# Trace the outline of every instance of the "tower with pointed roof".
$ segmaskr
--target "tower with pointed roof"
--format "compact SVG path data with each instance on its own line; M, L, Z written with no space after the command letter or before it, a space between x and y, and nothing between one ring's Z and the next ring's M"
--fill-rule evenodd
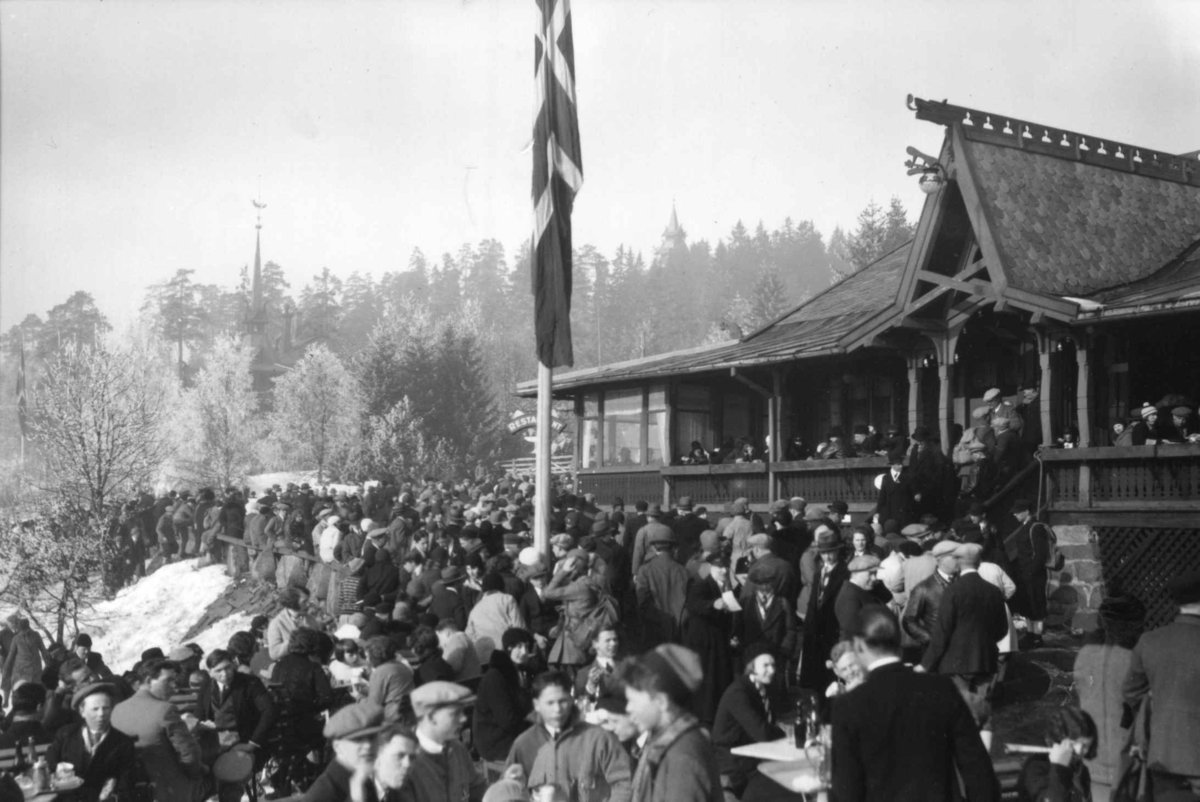
M273 378L279 373L267 329L270 320L263 286L261 252L261 211L266 206L255 199L254 204L257 211L256 228L256 245L251 285L251 295L243 322L243 340L252 351L251 370L254 376L254 390L260 393L269 393L273 386Z
M657 252L660 256L664 256L676 249L686 247L686 231L679 225L675 204L673 201L670 220L662 235L662 240Z

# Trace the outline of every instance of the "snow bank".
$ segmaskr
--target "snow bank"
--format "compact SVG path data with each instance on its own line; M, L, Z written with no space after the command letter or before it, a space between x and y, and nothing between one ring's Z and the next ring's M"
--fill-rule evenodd
M102 654L108 666L119 673L133 667L145 649L158 646L166 653L182 643L182 638L201 618L206 608L224 592L231 582L220 564L197 569L197 560L187 560L165 565L133 586L121 590L114 599L98 604L83 627L92 637L94 650ZM238 615L219 623L195 640L207 650L211 647L202 639L215 630L222 629ZM230 630L248 629L248 618L242 625ZM223 645L228 639L228 634L217 645Z

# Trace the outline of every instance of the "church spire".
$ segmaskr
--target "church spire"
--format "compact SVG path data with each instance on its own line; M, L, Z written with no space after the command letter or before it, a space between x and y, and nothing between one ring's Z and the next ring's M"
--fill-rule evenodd
M662 241L658 251L661 254L665 255L677 248L686 247L686 232L679 224L674 200L673 199L671 216L668 225L662 235Z
M266 301L263 288L261 256L261 234L262 224L261 220L262 210L266 208L266 204L256 200L251 201L257 211L256 228L256 247L254 265L251 283L250 322L255 323L266 324Z

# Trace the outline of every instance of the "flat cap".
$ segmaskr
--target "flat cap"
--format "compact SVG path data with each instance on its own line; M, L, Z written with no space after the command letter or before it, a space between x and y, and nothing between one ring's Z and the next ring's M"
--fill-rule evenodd
M194 657L192 650L185 646L180 645L174 648L168 655L168 659L175 662L182 662L190 659Z
M900 530L900 534L905 537L911 539L926 536L930 531L928 525L917 523L906 525Z
M931 552L933 557L938 558L949 555L955 555L960 544L951 540L944 540L937 543L933 548Z
M384 711L381 706L368 700L363 700L354 704L346 705L330 716L323 729L323 736L329 739L360 740L370 737L384 728Z
M483 797L483 802L528 802L530 796L522 782L508 779L500 779L488 787Z
M657 530L650 537L649 542L652 544L666 544L673 545L677 543L677 538L674 532L668 528L661 530Z
M468 688L458 684L444 681L435 681L424 684L412 691L410 696L414 714L419 718L441 707L454 706L466 706L474 703L475 697Z
M576 543L575 538L568 534L562 533L553 536L550 540L550 545L560 547L569 550L575 547Z
M1179 406L1172 409L1172 415L1182 417L1186 417L1192 414L1192 410L1185 406Z
M984 393L983 400L986 402L991 402L1000 397L1001 391L997 388L991 388Z
M955 556L973 563L977 565L983 553L983 547L980 543L969 542L958 544L954 552ZM951 541L942 541L946 543Z
M872 555L861 555L850 561L848 565L848 570L852 573L875 570L879 568L881 564L879 558Z
M752 548L757 547L763 547L768 548L772 545L772 540L770 536L764 533L758 533L750 536L747 540L747 545Z
M710 552L714 551L719 547L720 541L720 537L715 530L706 530L701 533L699 538L701 550L705 552Z
M448 584L464 580L466 576L465 572L461 566L447 566L441 570L441 582Z
M72 693L71 708L77 708L79 704L92 695L101 693L109 695L115 704L118 698L117 689L112 683L104 682L93 682L82 685Z
M756 585L767 587L774 587L781 580L780 573L775 564L775 561L766 561L758 560L751 565L748 572L748 579Z

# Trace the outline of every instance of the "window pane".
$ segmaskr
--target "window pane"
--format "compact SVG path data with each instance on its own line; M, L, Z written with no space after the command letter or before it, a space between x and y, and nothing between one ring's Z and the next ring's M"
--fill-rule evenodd
M656 466L664 464L664 456L667 447L666 426L666 410L649 413L648 445L648 465Z
M661 384L655 384L650 386L649 391L649 411L653 412L658 411L662 411L666 409L666 398L665 385Z
M604 401L604 465L634 465L642 463L641 435L643 394L641 389L605 392Z
M642 390L637 388L632 390L610 391L605 393L605 419L615 416L625 416L633 414L640 415L642 407Z
M598 394L589 394L584 397L584 416L592 418L598 417L599 411Z
M641 426L640 419L636 422L632 423L613 420L605 416L605 447L604 462L605 466L614 465L634 465L641 464L641 447L640 442Z
M594 468L599 466L598 442L599 426L599 421L594 419L585 419L582 423L582 445L581 468Z

